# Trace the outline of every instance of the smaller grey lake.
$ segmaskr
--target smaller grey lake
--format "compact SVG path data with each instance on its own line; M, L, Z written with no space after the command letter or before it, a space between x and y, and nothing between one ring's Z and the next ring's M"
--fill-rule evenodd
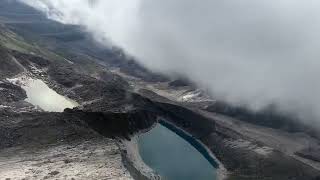
M158 124L157 126L150 131L140 136L139 141L138 140L140 154L144 162L164 179L167 180L217 180L216 168L195 148L188 142L184 139L179 136L174 132L162 125Z
M76 102L61 95L60 95L53 90L48 87L44 82L38 79L27 79L24 86L21 87L26 91L28 97L26 101L41 108L46 111L53 112L61 112L66 108L72 108L77 106L78 105Z
M52 112L63 112L65 108L73 108L79 105L78 103L70 99L59 94L52 89L50 89L46 83L39 79L33 79L29 77L23 76L20 77L12 79L8 79L11 83L15 84L21 87L26 91L27 97L26 101L35 106L39 107L45 111Z

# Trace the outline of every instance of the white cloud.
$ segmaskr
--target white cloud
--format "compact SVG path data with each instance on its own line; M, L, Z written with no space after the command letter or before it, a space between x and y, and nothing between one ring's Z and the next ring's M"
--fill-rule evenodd
M199 1L187 0L66 0L21 0L47 13L49 17L67 23L83 25L98 41L107 43L110 41L123 48L148 67L159 71L180 73L209 88L217 98L234 103L245 103L256 110L270 103L275 103L285 110L298 112L300 116L320 117L320 86L318 78L320 77L320 10L320 0L269 0L265 1L249 0L205 0Z

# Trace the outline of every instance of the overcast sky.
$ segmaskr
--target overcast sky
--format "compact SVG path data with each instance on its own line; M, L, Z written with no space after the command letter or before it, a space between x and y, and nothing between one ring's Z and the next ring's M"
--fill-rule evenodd
M183 74L201 85L210 89L217 99L239 104L245 104L254 109L258 109L275 102L283 110L295 112L302 116L315 117L320 117L320 106L318 102L320 98L320 86L319 82L320 72L320 0L203 0L199 1L191 0L20 0L33 6L46 13L49 17L64 23L82 25L99 41L106 44L110 42L121 47L143 64L151 69L163 72L174 72Z

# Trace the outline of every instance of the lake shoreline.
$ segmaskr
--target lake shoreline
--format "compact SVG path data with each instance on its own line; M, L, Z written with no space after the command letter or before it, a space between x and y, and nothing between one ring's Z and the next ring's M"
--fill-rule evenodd
M62 112L67 108L73 108L79 106L79 105L76 101L65 96L60 94L53 89L50 88L45 81L36 77L34 77L26 73L22 73L12 78L7 78L6 80L13 84L18 86L22 88L26 93L27 96L25 100L27 102L38 108L40 110L47 112Z
M182 129L169 122L162 119L159 119L157 123L156 123L151 127L145 130L143 130L136 134L132 136L130 141L121 141L121 149L126 151L123 157L126 161L130 162L131 165L145 177L150 180L157 180L162 178L155 173L153 169L146 164L141 157L138 142L139 137L143 134L148 132L154 128L159 124L163 126L179 136L189 143L192 146L203 155L216 170L217 180L225 180L228 176L228 172L221 162L214 156L208 147L199 140L195 138L189 133ZM205 156L204 153L208 153ZM207 159L210 158L210 160Z
M224 166L215 156L207 146L199 140L186 131L176 126L172 123L163 119L161 119L157 122L172 131L185 140L202 154L209 162L212 166L216 168L217 178L219 180L225 180L228 176L228 172L226 168ZM196 143L196 147L195 145Z
M158 123L154 123L150 128L144 130L140 130L139 132L130 137L130 140L122 140L124 139L119 140L119 144L118 144L122 153L122 155L123 161L131 175L137 177L137 179L146 180L161 180L161 176L156 173L155 171L144 162L140 154L138 143L138 140L141 135L142 134L146 133L154 128L157 124Z

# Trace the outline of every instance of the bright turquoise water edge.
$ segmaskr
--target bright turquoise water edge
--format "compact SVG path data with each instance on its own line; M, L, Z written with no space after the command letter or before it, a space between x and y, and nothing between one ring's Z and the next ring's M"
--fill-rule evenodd
M159 124L148 133L142 134L138 141L140 154L145 163L159 174L163 179L168 180L216 180L216 168L196 149L185 140L172 131Z

